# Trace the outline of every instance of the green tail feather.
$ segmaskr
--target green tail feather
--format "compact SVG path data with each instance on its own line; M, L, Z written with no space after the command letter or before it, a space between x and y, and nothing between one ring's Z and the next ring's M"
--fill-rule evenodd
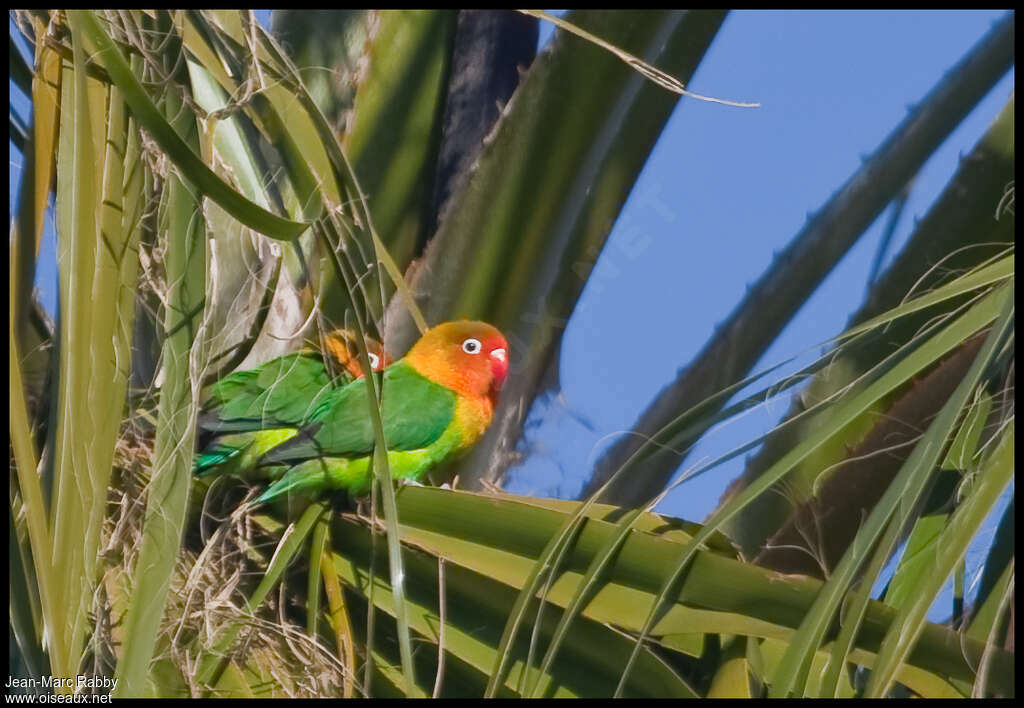
M261 504L272 500L285 494L299 492L314 496L325 490L346 488L332 476L332 467L340 463L344 465L345 461L328 458L319 458L288 468L284 475L273 484L250 504L254 505Z
M193 468L195 476L200 477L211 475L219 471L219 467L226 462L239 453L242 449L230 448L215 448L196 456Z
M250 506L266 503L280 496L293 492L310 492L314 497L316 492L323 488L321 484L300 474L289 473L275 482L258 497L251 502Z
M264 455L273 448L295 436L297 430L293 428L284 428L241 433L235 433L219 436L203 451L197 455L194 464L194 474L200 477L215 474L229 473L241 475L256 467Z

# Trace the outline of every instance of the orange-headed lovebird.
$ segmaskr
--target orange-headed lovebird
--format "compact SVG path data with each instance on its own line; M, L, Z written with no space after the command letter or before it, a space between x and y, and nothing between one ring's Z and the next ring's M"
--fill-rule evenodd
M391 477L400 480L418 482L434 467L463 453L482 436L492 419L497 397L509 370L508 342L496 328L483 322L459 321L444 323L427 331L404 357L386 368L379 378L380 411ZM255 502L264 502L290 491L315 492L338 489L357 497L368 492L372 481L371 462L374 443L373 429L369 415L367 380L360 378L342 387L331 389L311 404L300 425L261 430L262 434L279 438L257 462L277 479Z
M221 472L241 473L247 470L268 450L283 440L276 428L298 426L329 392L362 377L363 373L357 357L356 335L351 330L337 329L324 336L323 355L309 343L302 350L278 357L253 369L233 372L210 386L199 421L201 451L195 459L194 468L198 476ZM379 342L368 336L366 342L373 371L381 371L391 363Z

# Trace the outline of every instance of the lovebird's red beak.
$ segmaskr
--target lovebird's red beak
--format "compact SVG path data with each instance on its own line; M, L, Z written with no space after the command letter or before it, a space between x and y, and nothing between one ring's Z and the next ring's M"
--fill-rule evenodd
M490 364L494 382L494 389L499 390L508 373L508 361L507 350L504 348L499 348L491 351L489 355Z

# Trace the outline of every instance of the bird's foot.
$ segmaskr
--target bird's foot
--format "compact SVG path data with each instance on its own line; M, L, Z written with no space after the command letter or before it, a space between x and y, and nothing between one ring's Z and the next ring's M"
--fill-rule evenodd
M399 487L406 486L425 487L429 487L429 486L412 479L401 479L397 482ZM446 482L436 487L440 489L453 490L455 487Z

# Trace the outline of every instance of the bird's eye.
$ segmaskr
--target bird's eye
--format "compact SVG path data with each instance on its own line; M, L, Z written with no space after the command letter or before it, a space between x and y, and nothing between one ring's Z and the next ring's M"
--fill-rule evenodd
M379 368L380 359L377 355L371 352L372 353L368 353L369 360L371 364L371 368L375 370Z
M468 338L463 342L462 347L463 351L469 354L476 354L480 352L482 348L480 341L474 338Z

